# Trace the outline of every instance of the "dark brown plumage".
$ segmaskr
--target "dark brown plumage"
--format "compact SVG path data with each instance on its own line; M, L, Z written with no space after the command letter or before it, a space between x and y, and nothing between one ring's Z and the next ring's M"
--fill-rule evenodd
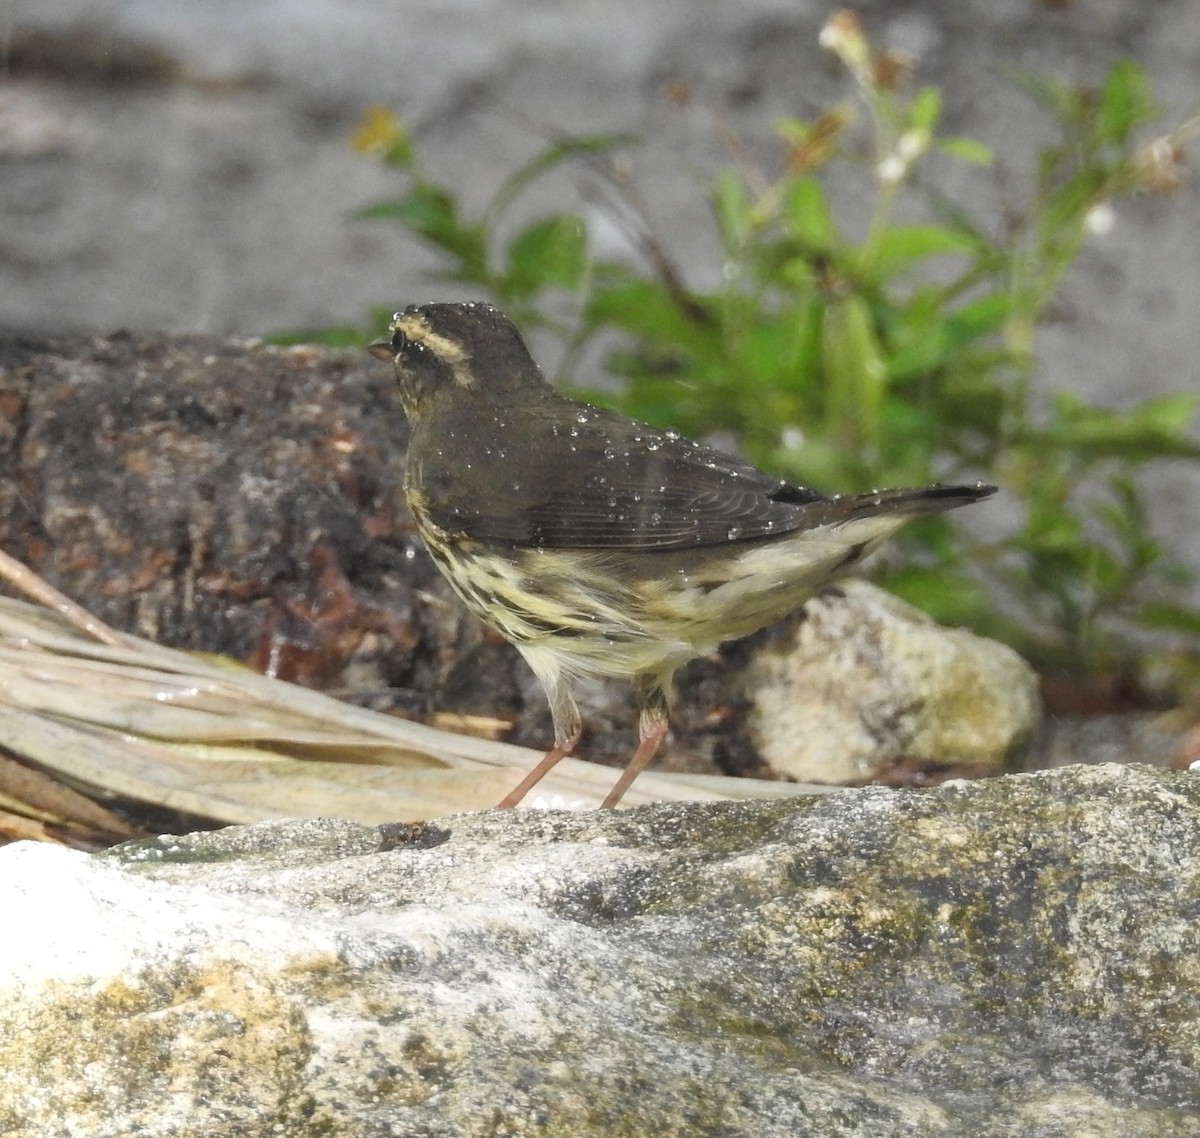
M675 668L726 640L755 631L799 606L812 592L865 557L910 519L980 500L995 491L991 486L934 486L831 497L787 483L726 454L598 407L568 399L547 384L514 326L496 308L483 304L428 304L395 314L391 341L370 346L373 354L393 362L411 428L405 489L419 532L456 592L481 618L515 644L547 690L555 727L554 747L500 805L514 805L577 743L582 723L570 688L576 675L614 675L634 680L642 712L640 746L604 804L613 806L655 753L667 731L666 692Z

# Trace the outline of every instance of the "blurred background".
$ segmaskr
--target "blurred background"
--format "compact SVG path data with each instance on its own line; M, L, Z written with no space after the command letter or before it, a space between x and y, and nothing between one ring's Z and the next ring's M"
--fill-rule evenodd
M372 105L389 109L420 156L422 176L453 194L465 216L481 210L507 176L561 136L610 131L634 137L619 161L640 202L633 227L621 215L627 204L586 164L564 163L526 188L496 227L501 237L544 212L574 211L584 219L593 256L638 262L638 227L648 227L689 289L718 289L724 266L711 206L715 172L778 151L777 120L812 120L849 95L846 69L818 40L836 5L808 0L555 0L278 0L253 3L213 0L0 0L0 329L17 335L140 330L245 337L347 324L370 331L370 310L486 293L475 281L456 286L434 278L446 258L402 228L354 218L362 207L398 196L411 173L352 146ZM1042 75L1085 94L1099 86L1119 59L1144 67L1166 131L1196 111L1200 76L1200 8L1186 0L1134 6L1117 0L916 0L860 3L857 10L873 46L899 62L912 85L934 84L942 92L939 132L976 139L995 155L990 166L934 161L923 173L939 196L963 203L998 232L1021 209L1042 148L1055 143L1054 123L1032 105L1021 76ZM1035 386L1119 411L1146 397L1196 392L1200 336L1200 186L1185 176L1183 151L1172 158L1182 172L1168 193L1135 193L1105 207L1037 327L1032 375ZM1184 563L1200 564L1200 482L1193 463L1159 464L1138 460L1152 527ZM875 191L870 177L832 167L822 173L828 202L848 232L865 227ZM575 359L576 381L602 385L603 354ZM553 370L562 344L538 346Z
M754 144L769 140L777 117L812 115L845 92L844 75L817 38L835 4L803 0L660 0L652 6L627 0L267 0L0 0L0 323L10 331L146 329L239 335L362 319L367 307L427 300L429 253L373 226L346 220L352 210L395 191L394 175L351 151L348 138L370 104L388 105L407 121L427 165L469 205L480 205L505 175L544 145L540 130L633 132L642 140L630 159L651 218L696 285L714 271L714 248L704 245L708 169L729 160L706 107L673 105L664 95L670 84L686 83ZM1094 84L1120 56L1144 63L1168 124L1196 110L1200 75L1200 8L1186 0L1132 6L1117 0L921 0L857 5L874 44L911 55L918 80L944 88L944 128L988 143L1000 158L989 187L996 212L1047 128L1011 80L1021 69ZM1039 348L1047 381L1085 391L1190 390L1195 387L1200 299L1200 188L1192 182L1175 199L1147 198L1122 205L1113 227L1085 251ZM541 190L561 210L570 187L550 183Z

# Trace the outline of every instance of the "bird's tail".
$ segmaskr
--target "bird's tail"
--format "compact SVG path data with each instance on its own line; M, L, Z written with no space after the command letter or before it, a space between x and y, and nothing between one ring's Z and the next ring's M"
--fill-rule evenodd
M880 514L900 513L913 517L937 513L979 501L995 493L998 487L980 482L970 485L949 485L937 484L916 488L897 488L854 495L853 517L865 517Z
M981 482L973 485L934 485L916 488L896 488L851 495L836 496L812 503L805 508L805 519L808 528L830 525L841 527L871 518L890 519L892 523L877 530L886 536L908 521L918 517L937 513L976 502L995 493L997 488Z

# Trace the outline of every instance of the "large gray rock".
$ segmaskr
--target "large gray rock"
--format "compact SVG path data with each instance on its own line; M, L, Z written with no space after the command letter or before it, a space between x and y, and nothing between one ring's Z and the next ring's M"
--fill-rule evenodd
M119 848L102 859L29 843L0 851L0 1131L10 1138L162 1138L614 1135L884 1138L899 1136L1191 1138L1200 1127L1200 877L1200 783L1189 776L1129 767L1090 767L912 792L864 789L797 804L651 807L620 814L479 813L389 834L340 822L267 824Z

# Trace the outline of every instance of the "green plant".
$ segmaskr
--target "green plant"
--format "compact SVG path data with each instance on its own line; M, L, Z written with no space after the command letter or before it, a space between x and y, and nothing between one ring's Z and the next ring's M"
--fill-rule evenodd
M501 242L512 204L532 180L565 161L605 162L621 138L557 140L505 182L479 218L464 218L454 195L426 172L400 122L383 109L370 111L354 141L360 150L378 153L408 179L403 195L359 211L359 218L392 222L436 247L447 259L444 279L483 288L520 323L544 322L563 291L577 299L578 326L560 328L571 360L594 336L616 329L625 345L609 355L609 369L626 381L619 402L627 413L692 434L733 433L750 459L800 481L843 490L986 474L1020 497L1024 516L1015 533L964 552L943 519L914 528L912 557L889 568L887 584L940 616L1003 635L1044 666L1079 672L1112 670L1130 663L1139 626L1200 632L1200 614L1176 599L1184 571L1169 562L1151 534L1137 473L1152 458L1200 459L1187 433L1197 405L1192 396L1159 397L1116 413L1088 406L1067 392L1042 401L1032 389L1036 330L1088 235L1105 221L1111 202L1136 192L1169 190L1179 175L1181 141L1194 124L1140 146L1134 136L1157 115L1142 72L1133 62L1117 64L1097 91L1080 91L1044 78L1024 81L1059 127L1060 140L1038 155L1034 185L1020 215L1001 226L987 224L923 186L921 176L931 156L986 165L990 152L972 140L938 138L940 95L933 87L905 93L896 59L873 52L853 14L842 11L827 23L821 42L841 58L857 86L857 103L834 107L814 121L784 120L774 170L760 169L727 126L734 164L715 174L710 202L724 257L719 289L689 290L647 223L638 232L650 269L591 261L583 222L572 212L541 218ZM874 205L865 232L852 235L838 219L822 177L833 162L856 161L856 120L864 107ZM918 203L928 221L896 220L899 202ZM610 165L612 182L636 217L637 197Z

